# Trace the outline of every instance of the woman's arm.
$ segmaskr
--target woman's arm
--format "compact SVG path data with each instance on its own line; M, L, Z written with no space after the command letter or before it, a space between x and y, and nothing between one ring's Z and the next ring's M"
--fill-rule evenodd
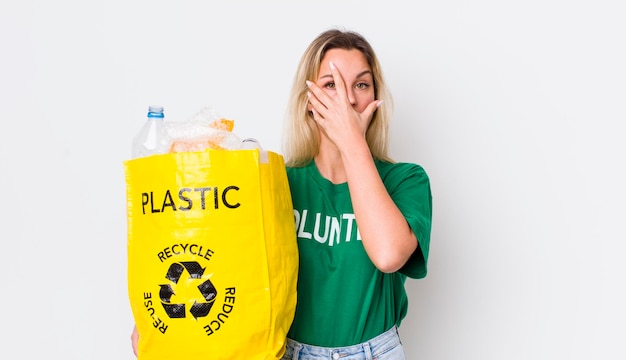
M349 188L354 212L364 247L375 266L380 270L388 273L397 271L406 263L418 246L418 241L403 215L393 201L386 189L375 165L365 137L367 128L377 107L381 105L381 101L373 100L359 113L351 102L343 77L337 68L330 62L330 68L336 91L336 96L330 96L312 82L307 83L311 91L310 102L313 108L314 118L328 137L338 149Z
M418 246L418 241L403 215L393 201L386 189L377 170L368 147L364 139L362 144L354 144L342 152L342 157L347 178L355 216L358 224L363 244L368 255L378 269L388 273L397 271L406 263Z

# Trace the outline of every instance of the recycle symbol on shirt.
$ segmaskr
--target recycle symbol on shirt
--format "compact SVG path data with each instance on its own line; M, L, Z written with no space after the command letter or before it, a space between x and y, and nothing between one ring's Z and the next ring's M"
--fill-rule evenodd
M187 283L202 279L205 268L202 268L196 261L188 261L190 262L172 263L169 268L166 277L170 282L166 284L161 284L159 293L162 304L165 311L170 318L185 318L187 313L186 304L182 303L171 303L172 297L176 295L176 287L188 286ZM197 291L184 292L198 295L189 309L189 313L195 318L204 317L208 315L217 295L217 291L209 279L197 285ZM179 284L182 277L183 281Z

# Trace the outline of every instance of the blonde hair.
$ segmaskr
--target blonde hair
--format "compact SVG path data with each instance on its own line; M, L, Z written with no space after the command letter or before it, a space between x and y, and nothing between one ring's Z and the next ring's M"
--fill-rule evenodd
M366 140L374 159L394 162L388 155L388 130L392 109L392 100L391 95L386 87L381 67L373 49L367 40L361 35L355 32L336 29L331 29L322 33L315 38L305 51L301 58L294 78L291 92L288 103L283 146L283 150L286 166L295 167L303 166L310 162L318 152L320 141L319 132L315 121L307 109L308 101L307 95L308 89L304 81L317 78L321 62L326 52L331 49L359 50L364 55L371 69L374 80L375 99L384 100L384 104L375 111L366 133Z

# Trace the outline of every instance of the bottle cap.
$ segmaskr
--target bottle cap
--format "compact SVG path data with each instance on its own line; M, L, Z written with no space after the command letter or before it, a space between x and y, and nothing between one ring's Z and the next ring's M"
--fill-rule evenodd
M163 118L164 116L164 110L162 106L150 105L148 111L148 117Z

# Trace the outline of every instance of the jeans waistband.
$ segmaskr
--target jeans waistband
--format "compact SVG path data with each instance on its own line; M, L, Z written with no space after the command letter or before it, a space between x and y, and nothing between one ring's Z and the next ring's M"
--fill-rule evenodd
M349 358L369 359L373 359L379 354L384 353L400 344L400 339L398 333L397 326L393 326L392 328L381 334L361 344L344 347L331 348L327 347L322 347L304 344L287 338L287 354L290 354L292 359L326 359L333 360Z

